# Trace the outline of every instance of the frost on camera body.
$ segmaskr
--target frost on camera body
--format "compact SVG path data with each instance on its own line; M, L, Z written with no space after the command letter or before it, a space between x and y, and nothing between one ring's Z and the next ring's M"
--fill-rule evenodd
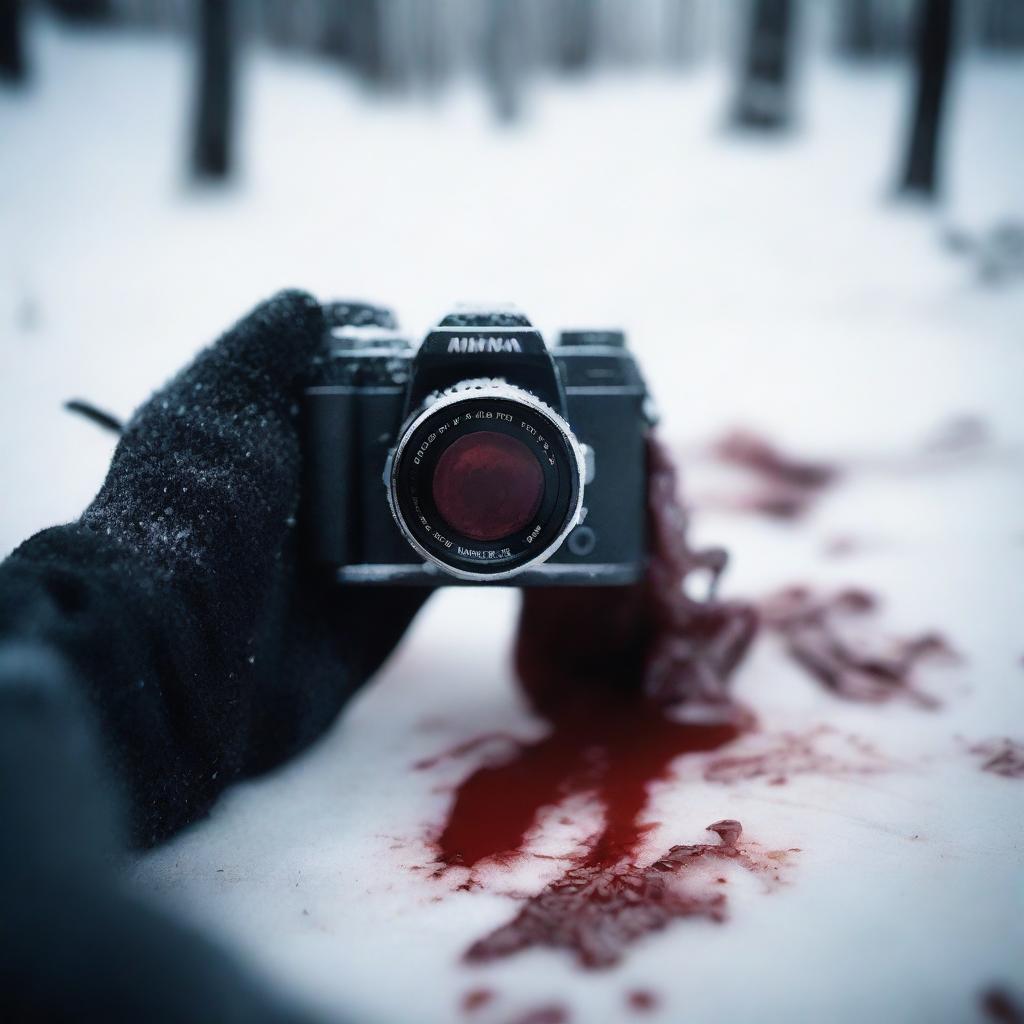
M306 538L311 557L345 583L388 584L625 585L642 577L646 561L647 493L646 436L652 424L651 404L643 379L620 330L564 331L551 349L526 317L514 310L458 310L444 317L416 349L400 334L389 310L360 304L336 303L325 306L330 349L316 383L306 390L303 410Z

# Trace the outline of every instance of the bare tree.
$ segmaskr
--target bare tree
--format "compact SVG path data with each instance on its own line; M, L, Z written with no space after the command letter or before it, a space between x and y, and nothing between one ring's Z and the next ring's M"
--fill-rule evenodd
M663 8L663 22L661 27L662 45L662 54L666 62L673 67L681 67L691 63L696 59L700 51L702 42L702 27L699 7L695 0L667 0Z
M232 26L232 0L198 0L198 77L194 124L192 170L197 178L222 179L228 176L231 165L231 137L234 83Z
M495 114L500 121L511 122L521 115L524 70L523 65L524 46L522 16L517 0L487 0L484 49L484 73L492 95Z
M938 189L939 167L939 151L944 103L952 46L953 14L953 0L919 0L915 45L915 94L909 138L900 186L902 192L927 197L934 197Z
M573 72L586 68L593 61L597 27L593 0L557 0L553 7L556 63L561 70Z
M877 13L873 0L842 0L839 12L840 49L845 55L856 58L867 58L877 54L879 46Z
M913 5L905 0L840 0L838 11L838 51L845 56L858 60L867 60L894 55L906 49L910 34L910 26Z
M987 0L981 7L980 39L983 44L988 47L1001 50L1018 50L1024 47L1024 2L1020 0Z
M58 15L66 20L83 23L99 22L108 20L112 15L111 6L109 0L50 0L50 5Z
M21 0L0 0L0 81L15 83L23 81L27 75L27 70L24 47L22 9Z
M449 47L450 43L442 15L442 6L435 0L420 0L412 9L412 31L416 44L413 55L413 72L418 83L430 91L438 88L449 74L452 57Z
M733 110L733 122L741 127L776 130L786 127L791 118L790 97L792 67L793 5L791 0L752 0L739 87Z
M323 3L322 8L322 16L320 27L319 50L327 56L342 61L351 58L351 37L350 8L348 4L338 3Z
M384 34L384 21L381 0L349 0L349 6L350 57L357 71L369 82L379 85L385 84L387 76L387 63L385 57Z

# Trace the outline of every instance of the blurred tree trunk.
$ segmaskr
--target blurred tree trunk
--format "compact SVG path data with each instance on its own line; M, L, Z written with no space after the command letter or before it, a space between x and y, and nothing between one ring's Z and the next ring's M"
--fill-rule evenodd
M112 10L109 0L50 0L50 5L59 16L69 21L85 23L106 21L112 16Z
M939 165L939 147L947 79L952 46L953 0L920 0L916 30L915 53L915 95L910 133L901 182L901 191L932 198L938 190Z
M414 73L418 82L429 90L435 90L442 84L448 74L451 56L448 50L449 41L446 36L439 6L437 0L423 0L414 7L414 40L418 41L413 55L414 61Z
M662 54L666 62L673 67L681 67L691 63L697 58L701 42L697 8L693 0L670 0L664 6L664 20L662 28L663 44Z
M980 34L981 42L989 48L1001 50L1016 50L1024 48L1024 2L1020 0L986 0L982 9L981 30Z
M487 0L484 55L484 73L492 96L495 115L500 121L509 122L517 119L521 115L523 81L525 70L523 66L524 50L522 35L522 24L517 0Z
M343 62L351 58L351 28L349 18L350 11L347 4L336 2L324 2L319 49L325 56Z
M192 171L197 178L222 179L229 175L231 164L231 139L234 77L233 72L232 0L200 0L198 14L198 78L194 125Z
M20 0L0 0L0 80L13 83L24 81L27 76L27 69L24 49L22 7Z
M286 48L292 44L291 4L287 0L260 0L259 9L261 30L269 42L275 47ZM328 8L333 8L335 4L327 4Z
M879 49L878 30L875 6L872 0L841 0L840 13L840 49L843 54L858 59L868 58L876 55Z
M777 130L786 127L790 120L790 83L792 67L793 5L791 0L752 0L746 44L743 60L739 89L733 111L733 122L740 127Z
M380 0L348 0L349 20L350 56L358 72L368 81L375 84L383 84L386 78L386 65L384 47L384 26Z
M592 63L594 55L596 24L594 0L556 0L554 8L556 40L556 58L558 67L562 70L573 72L582 70Z

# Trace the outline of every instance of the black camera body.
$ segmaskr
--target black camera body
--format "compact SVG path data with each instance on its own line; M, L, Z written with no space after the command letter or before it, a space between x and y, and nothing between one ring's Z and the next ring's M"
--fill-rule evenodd
M637 581L645 572L647 551L647 433L653 421L648 391L620 331L564 331L551 351L523 314L509 310L460 310L443 318L416 350L401 334L389 310L360 304L336 303L325 306L329 334L328 355L304 398L305 529L310 556L346 584L624 585Z

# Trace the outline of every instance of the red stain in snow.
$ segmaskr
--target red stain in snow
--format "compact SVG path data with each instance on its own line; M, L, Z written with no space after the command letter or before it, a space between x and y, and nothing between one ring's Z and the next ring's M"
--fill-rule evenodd
M916 677L919 666L927 662L954 662L960 659L948 639L934 631L899 637L885 636L874 617L880 603L877 595L864 589L850 587L826 594L803 586L790 586L775 593L759 605L763 627L783 638L787 655L830 693L847 700L879 704L894 699L907 700L927 709L940 706L938 700L919 689Z
M525 903L511 921L474 943L466 953L466 960L479 963L501 958L533 947L568 951L582 967L593 969L607 968L619 963L627 948L641 938L663 930L676 920L697 917L721 923L726 917L726 897L709 874L723 861L778 882L788 851L763 852L753 844L740 843L741 825L731 819L707 826L720 837L720 842L673 846L666 854L643 868L625 858L614 863L598 862L586 858Z
M529 837L543 813L571 797L590 798L602 814L602 827L566 858L570 865L563 875L525 901L511 921L474 943L465 956L472 962L487 961L533 947L562 948L587 968L607 967L619 961L631 943L689 916L722 922L727 911L721 866L725 862L775 881L789 851L767 851L740 839L741 824L728 819L709 825L720 841L673 846L662 856L642 865L646 836L658 823L647 815L653 786L669 777L678 758L719 751L756 727L753 715L732 698L731 679L757 632L759 619L786 641L788 653L828 690L847 699L879 702L899 694L927 703L913 684L913 668L926 657L952 655L947 643L933 633L893 643L884 651L866 650L839 630L846 618L867 616L877 605L873 595L852 589L824 598L797 586L774 596L761 607L718 600L714 593L727 559L722 550L694 551L687 541L685 512L677 496L675 470L663 448L652 442L649 452L651 562L644 582L629 588L533 589L525 591L514 659L525 697L550 729L546 737L530 743L507 738L503 756L474 770L457 788L447 819L433 840L440 874L455 867L471 869L461 890L480 885L472 869L484 862L506 864L526 855ZM721 782L730 772L745 777L771 771L771 782L784 783L788 771L766 761L740 763L723 752L709 767ZM777 464L773 469L797 486L820 487L832 478L830 469ZM686 585L699 576L709 580L706 600L690 597ZM449 753L464 754L491 736L469 741Z
M646 989L635 989L628 992L626 996L626 1002L628 1007L636 1012L650 1012L656 1009L660 1004L660 997L655 993Z
M1007 737L988 740L971 745L970 752L983 757L982 770L1011 779L1024 779L1024 743Z

